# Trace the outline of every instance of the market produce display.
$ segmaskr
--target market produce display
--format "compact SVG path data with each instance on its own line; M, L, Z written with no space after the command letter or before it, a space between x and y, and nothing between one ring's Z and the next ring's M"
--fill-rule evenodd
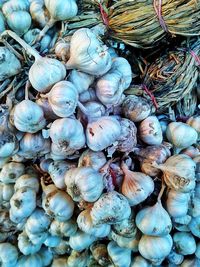
M157 1L143 0L128 1L24 0L0 0L0 266L5 267L137 267L167 266L172 267L200 267L200 76L200 1L184 0Z

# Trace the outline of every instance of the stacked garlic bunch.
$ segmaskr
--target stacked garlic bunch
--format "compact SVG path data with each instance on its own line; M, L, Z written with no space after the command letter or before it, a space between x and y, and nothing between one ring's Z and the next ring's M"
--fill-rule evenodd
M0 56L6 60L0 62L0 81L21 74L21 65L25 66L24 76L29 80L21 89L23 93L18 99L13 92L7 96L6 104L1 104L0 155L0 224L3 230L0 236L0 261L3 266L67 266L76 267L107 266L111 267L156 266L188 266L198 266L200 259L199 227L200 221L200 183L199 116L190 117L186 123L172 121L166 122L164 126L152 107L151 102L143 97L134 95L125 96L125 90L130 86L132 79L132 68L126 59L110 53L109 49L102 41L96 28L91 29L85 28L79 29L69 38L59 38L55 45L54 54L41 55L38 51L47 52L57 37L51 35L55 28L48 30L58 21L68 20L77 14L77 4L75 0L57 1L52 0L8 1L4 2L0 16L0 32L7 26L14 31L8 30L2 34L2 38L8 35L12 44L16 42L28 53L26 62L20 63L18 52L2 46L0 50ZM37 28L30 28L31 16ZM24 14L22 23L18 23L19 14ZM10 251L12 258L6 255Z

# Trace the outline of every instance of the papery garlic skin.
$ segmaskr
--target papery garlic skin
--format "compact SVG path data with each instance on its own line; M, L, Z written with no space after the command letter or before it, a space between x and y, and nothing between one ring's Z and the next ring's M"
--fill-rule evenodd
M74 113L77 105L78 99L78 93L76 87L71 82L67 81L60 81L53 86L48 95L49 104L50 104L53 111L57 116L62 117L68 117Z
M43 110L40 108L41 107L32 101L28 100L24 100L15 106L14 113L14 124L17 129L23 132L35 133L40 130L43 129L46 124L46 120L44 119L44 115Z
M75 250L77 251L81 251L85 249L91 245L97 238L91 235L85 233L79 230L80 231L77 231L74 235L70 237L69 242L70 247Z
M71 196L74 201L79 201L84 200L89 202L93 202L97 200L100 196L102 193L104 187L102 175L92 168L90 167L81 167L77 168L74 168L67 171L65 175L65 182L67 189L68 194Z
M107 247L108 251L108 253L110 257L111 258L113 263L117 266L121 267L125 267L130 266L131 260L131 250L129 249L124 248L120 248L116 243L117 242L112 241L110 242L109 242Z
M162 207L162 205L160 201L159 201L153 206L144 208L139 211L136 216L136 224L139 229L142 233L146 235L157 236L163 236L169 234L172 228L172 223L169 215L166 210Z
M113 143L120 137L121 131L121 126L120 124L115 117L107 116L103 116L103 117L96 119L94 122L88 123L86 130L86 138L87 144L90 149L94 151L100 151L104 149Z
M147 144L150 145L159 145L162 143L163 139L162 130L159 122L156 116L149 116L140 123L139 128L139 135L142 141Z
M4 81L5 79L13 76L17 74L21 71L21 64L19 60L17 58L8 48L4 47L0 47L0 81Z
M99 76L105 74L111 67L112 62L111 61L111 57L108 52L106 46L102 44L93 32L89 29L85 28L81 28L74 33L71 39L70 46L70 58L66 65L68 69L77 69L81 71L92 75Z
M178 232L173 235L173 239L175 248L178 253L185 256L186 255L190 255L194 253L196 249L196 243L194 238L191 233L183 232Z
M123 195L115 191L114 191L102 194L100 198L95 202L91 210L91 217L94 224L95 225L101 224L104 223L111 224L115 224L120 223L120 221L129 217L131 213L131 210L127 200Z

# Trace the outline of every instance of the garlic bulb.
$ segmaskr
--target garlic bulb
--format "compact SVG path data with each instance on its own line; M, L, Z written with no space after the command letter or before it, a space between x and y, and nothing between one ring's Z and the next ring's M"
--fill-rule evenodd
M193 217L188 225L189 228L192 234L197 237L200 238L200 216L196 217Z
M39 191L39 183L37 174L25 174L21 176L20 176L15 183L14 187L15 191L16 191L24 187L27 187L33 189L37 194Z
M4 15L5 15L7 24L8 24L9 28L16 32L19 36L23 35L26 31L27 32L31 25L31 17L29 13L29 1L25 0L10 0L3 4L2 10Z
M160 200L158 200L156 204L151 207L147 207L142 209L137 213L135 221L137 226L142 233L146 235L155 236L163 236L169 234L172 228L172 223L169 215L165 209L163 207Z
M154 264L161 264L161 263L167 255L168 256L172 248L173 243L172 239L170 235L168 235L161 237L151 236L143 235L139 242L139 250L140 254L146 259L149 260Z
M39 255L42 261L44 267L45 266L49 266L51 263L53 258L53 254L48 248L44 247L42 247L37 254L38 255Z
M54 144L57 145L58 151L63 152L64 157L62 158L65 158L65 156L73 154L75 151L81 149L85 144L85 137L81 123L78 120L70 118L64 118L62 119L58 119L53 122L50 128L50 136Z
M131 262L131 263L130 267L150 267L150 263L145 259L141 256L135 256Z
M77 218L77 223L80 230L88 234L92 235L96 237L102 238L107 236L109 234L110 230L110 225L105 224L101 224L96 226L96 224L94 227L92 220L89 209L86 209L79 214Z
M0 244L0 261L2 265L2 267L6 267L6 266L10 267L15 266L17 262L19 254L17 248L13 245L7 242Z
M194 238L191 233L183 232L177 232L173 235L173 239L176 252L182 255L190 255L194 253L196 249L196 243Z
M195 187L195 174L196 164L189 156L182 154L178 155L174 155L168 158L164 164L156 165L158 164L154 165L159 169L163 171L163 176L164 180L168 187L176 190L182 192L188 192L194 189Z
M183 262L184 258L184 256L179 254L172 250L168 256L167 255L167 260L172 264L179 265Z
M123 112L124 116L134 122L139 122L145 119L149 116L151 112L151 108L148 102L145 98L136 96L134 95L128 95L123 102L122 107Z
M17 223L21 222L24 218L26 218L31 215L31 214L34 210L36 207L36 193L32 188L26 187L22 187L16 191L10 200L10 207L11 205L10 212L10 218L13 222Z
M56 187L60 189L65 189L66 187L64 179L66 173L69 169L77 167L76 166L76 165L70 162L64 161L54 161L50 163L48 167L48 172L50 175Z
M87 234L79 230L72 236L70 236L69 240L69 244L71 248L79 252L89 247L97 238L89 234Z
M102 224L103 223L112 224L116 224L125 219L129 217L131 213L131 210L127 200L124 196L115 191L105 193L101 195L99 199L95 202L91 210L90 214L94 225Z
M0 183L0 205L3 205L1 204L5 205L7 201L8 203L9 201L13 195L14 193L14 185L12 184L6 184Z
M44 266L41 258L39 254L38 256L38 253L34 253L33 255L21 256L18 261L17 264L17 266L24 267L28 266L32 266L33 267L33 266L42 267Z
M57 57L61 60L65 62L69 59L70 55L70 45L69 41L65 42L65 40L61 39L62 40L58 40L55 45L55 53ZM72 82L73 84L74 82L75 81L68 80ZM75 86L77 87L77 83Z
M168 126L166 132L167 139L177 148L177 151L181 151L180 150L188 147L191 145L196 143L197 142L198 134L195 129L188 125L188 124L180 122L171 122Z
M192 158L192 159L196 157L200 156L200 152L199 149L193 146L190 146L180 151L180 154L185 154Z
M44 115L43 111L40 106L33 102L33 101L28 100L24 100L22 101L16 105L14 111L14 124L17 129L23 132L34 133L35 133L40 130L43 129L46 124L46 120L44 119Z
M25 231L24 231L18 235L18 247L20 251L23 255L28 255L33 254L39 251L42 245L42 243L33 244L30 240Z
M50 120L54 120L59 118L53 111L51 106L48 100L49 99L45 97L41 97L39 98L34 102L36 103L42 108L44 115L45 119Z
M57 189L53 184L46 186L42 180L42 186L44 194L43 193L42 200L42 206L46 213L51 216L62 222L66 221L71 218L74 210L74 203L69 195L63 191Z
M108 253L111 259L114 264L115 265L119 267L125 267L130 266L131 260L131 250L129 249L119 247L116 243L117 242L112 241L110 242L109 242L107 247Z
M69 81L73 83L77 90L79 94L80 94L88 90L88 89L92 84L94 81L94 76L88 74L77 70L75 69L73 69L70 73L68 79Z
M43 156L50 152L50 139L44 139L41 132L39 132L34 134L28 133L26 133L21 140L20 143L18 154L19 155L27 159L29 159L38 158Z
M184 259L183 263L179 266L183 267L198 267L200 264L200 259L196 258L192 257L194 258L188 258Z
M71 236L75 234L78 228L78 227L75 221L71 219L69 220L64 222L60 222L56 220L53 220L51 223L49 230L50 234L54 236L60 236L61 238L66 237L67 237Z
M167 196L166 207L168 212L171 216L176 218L184 216L187 214L189 206L190 194L191 193L184 193L176 191L172 189L168 192Z
M90 250L92 253L92 255L97 262L102 266L110 266L111 262L111 259L110 261L107 249L107 246L104 244L98 243L94 243L90 246Z
M76 87L71 82L67 81L61 81L57 83L53 86L53 87L48 94L48 100L54 113L58 116L61 117L68 117L74 113L77 105L78 99L78 93Z
M49 19L49 17L47 13L47 10L45 10L44 1L45 0L31 0L30 7L30 13L32 18L40 27L44 27L48 21Z
M147 144L150 145L159 145L162 143L163 139L162 130L159 121L156 116L149 116L140 123L139 128L139 135L142 141Z
M196 130L198 134L198 137L200 137L200 116L195 116L197 117L190 117L187 121L186 123Z
M67 266L70 267L77 267L75 266L81 267L85 267L87 265L88 259L88 251L86 250L82 252L78 252L74 250L73 249L67 260Z
M0 47L0 81L4 81L5 79L13 76L17 74L21 71L21 64L19 60L17 58L8 48L4 47Z
M97 200L100 196L102 193L104 187L103 183L103 179L102 175L92 168L90 167L81 167L77 168L74 168L67 171L65 175L65 182L67 189L68 194L71 196L74 201L79 201L84 200L89 202L93 202Z
M16 154L19 148L19 146L18 141L16 137L10 130L3 127L0 127L0 157L3 158L10 157Z
M45 240L44 242L45 246L49 247L50 248L57 248L57 249L62 251L64 246L65 249L66 245L64 242L64 240L62 240L60 236L56 236L49 234Z
M25 173L25 167L22 163L14 162L10 162L5 164L0 172L0 181L5 184L15 183L18 178Z
M5 19L1 11L0 12L0 33L4 32L5 30Z
M142 202L153 192L154 188L154 183L152 179L148 176L140 172L133 172L129 170L127 166L126 166L124 162L122 165L122 169L124 173L124 179L122 185L122 194L128 199L129 203L130 206L134 206Z
M41 244L45 242L48 236L48 232L47 231L45 232L40 232L35 234L28 230L25 230L26 233L30 241L33 245Z
M67 264L67 260L66 256L64 257L62 257L54 258L52 263L51 266L52 267L68 267Z
M150 176L155 176L159 175L161 171L158 168L154 167L155 162L156 163L160 164L165 162L167 158L171 156L171 153L168 147L161 144L162 145L157 145L149 146L139 149L141 148L134 149L134 155L135 153L138 159L139 159L142 172Z
M104 105L99 102L95 101L89 101L84 104L84 107L79 101L78 106L80 110L77 115L78 119L82 121L88 121L88 116L89 118L89 120L101 117L105 115L106 114L106 110Z
M77 69L81 71L92 75L99 76L105 74L111 67L112 62L111 61L111 57L107 50L107 47L101 43L95 34L90 29L86 28L81 28L75 32L72 36L70 44L70 58L67 63L67 69Z
M98 100L96 94L95 90L91 88L90 88L86 91L82 92L79 96L79 100L82 104L83 103L91 101L96 101Z
M110 235L113 241L115 241L119 247L130 249L134 252L138 252L138 247L139 241L141 237L141 234L138 230L135 235L135 236L130 237L126 237L119 235L112 231L111 230L111 235Z
M78 162L78 167L91 167L97 171L99 171L106 163L106 158L103 152L101 151L95 152L89 149L86 149L81 155Z
M100 118L99 118L94 121L88 123L86 130L86 138L87 144L90 149L94 151L100 151L104 149L115 142L120 136L121 132L121 126L117 119L114 117L108 116L104 116Z

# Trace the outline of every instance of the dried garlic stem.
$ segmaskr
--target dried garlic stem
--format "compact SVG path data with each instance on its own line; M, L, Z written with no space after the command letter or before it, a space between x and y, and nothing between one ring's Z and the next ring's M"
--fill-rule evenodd
M161 199L166 187L165 183L163 182L162 181L162 186L157 199L158 202L161 202Z

